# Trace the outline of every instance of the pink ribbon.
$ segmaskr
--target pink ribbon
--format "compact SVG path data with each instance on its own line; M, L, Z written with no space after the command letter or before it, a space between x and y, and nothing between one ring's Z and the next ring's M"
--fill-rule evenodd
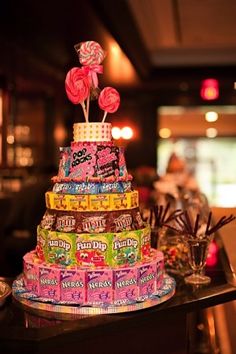
M88 75L91 79L92 84L96 89L98 86L98 79L97 74L102 74L103 72L103 67L104 66L95 64L93 65L84 66L85 70L87 71Z

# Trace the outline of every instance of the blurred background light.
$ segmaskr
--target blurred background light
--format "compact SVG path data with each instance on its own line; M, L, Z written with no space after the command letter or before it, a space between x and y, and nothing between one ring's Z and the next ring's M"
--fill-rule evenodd
M206 136L209 138L214 138L216 137L218 133L217 129L213 128L209 128L207 129L206 130Z
M213 111L209 111L205 113L205 118L207 122L213 122L217 121L218 117L218 113Z
M126 140L128 140L132 138L133 136L133 131L131 127L127 126L125 127L123 127L121 131L121 137Z
M218 98L219 96L219 85L218 80L210 78L202 81L201 86L200 95L203 100L214 100Z
M169 138L171 135L171 130L168 128L161 128L159 131L159 136L164 139Z
M117 140L121 138L121 129L119 127L115 127L115 125L112 129L112 135L113 139Z

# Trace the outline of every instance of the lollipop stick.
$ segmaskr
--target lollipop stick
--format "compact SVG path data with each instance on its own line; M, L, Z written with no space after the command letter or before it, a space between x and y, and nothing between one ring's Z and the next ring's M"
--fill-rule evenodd
M85 120L88 124L88 122L87 114L84 102L81 103L81 104L83 111L85 119Z
M102 124L105 120L108 112L106 111L104 111L104 115L102 120Z
M89 122L89 110L90 98L90 94L87 98L87 122Z

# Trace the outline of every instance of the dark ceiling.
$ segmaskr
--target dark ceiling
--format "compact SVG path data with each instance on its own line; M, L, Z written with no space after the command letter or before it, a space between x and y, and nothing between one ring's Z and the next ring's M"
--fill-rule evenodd
M209 74L216 75L227 78L232 82L236 80L236 24L234 17L236 10L236 2L232 0L120 0L113 1L107 0L91 0L83 1L69 0L62 2L51 0L47 2L38 2L27 0L16 1L10 0L1 1L0 22L0 43L1 47L0 74L10 70L12 76L18 69L22 69L25 75L37 75L30 68L29 61L36 62L58 80L62 80L68 68L78 63L73 47L78 42L86 40L95 40L103 44L105 33L110 33L130 60L142 81L146 83L152 83L170 77L197 77Z

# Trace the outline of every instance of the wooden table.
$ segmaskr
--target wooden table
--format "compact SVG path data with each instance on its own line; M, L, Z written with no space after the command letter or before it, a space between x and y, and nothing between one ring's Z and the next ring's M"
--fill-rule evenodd
M193 315L206 308L236 299L236 287L230 283L230 272L231 268L221 238L217 236L217 244L219 248L217 265L206 270L213 280L209 285L196 288L185 284L182 278L176 278L177 286L175 295L169 300L151 308L134 312L108 315L99 315L76 318L72 316L62 319L60 315L53 313L33 313L10 298L0 312L0 344L3 354L32 353L53 353L60 354L64 353L93 354L99 353L108 354L131 354L158 353L162 354L181 353L190 353L194 346L195 330Z

